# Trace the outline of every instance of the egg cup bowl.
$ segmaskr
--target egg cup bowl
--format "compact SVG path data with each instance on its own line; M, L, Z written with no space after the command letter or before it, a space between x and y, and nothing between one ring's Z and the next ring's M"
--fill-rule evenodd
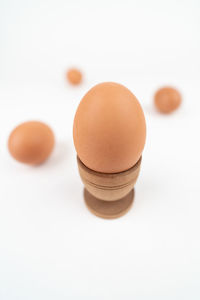
M133 202L134 196L134 190L133 188L136 182L139 175L142 157L141 157L133 167L125 171L117 173L102 173L92 170L85 166L77 155L77 160L79 172L81 178L85 187L84 192L84 199L87 206L90 211L97 216L108 219L111 219L119 217L125 214L131 207Z

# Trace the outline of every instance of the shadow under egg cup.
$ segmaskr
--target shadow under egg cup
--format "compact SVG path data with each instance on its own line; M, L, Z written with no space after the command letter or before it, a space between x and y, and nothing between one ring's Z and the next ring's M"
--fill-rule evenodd
M125 214L131 208L134 198L134 186L136 182L139 175L142 157L138 161L133 167L125 171L117 173L102 173L94 171L85 166L77 155L77 160L79 171L80 176L85 187L84 192L84 199L87 206L90 211L97 216L108 219L112 219L117 218Z

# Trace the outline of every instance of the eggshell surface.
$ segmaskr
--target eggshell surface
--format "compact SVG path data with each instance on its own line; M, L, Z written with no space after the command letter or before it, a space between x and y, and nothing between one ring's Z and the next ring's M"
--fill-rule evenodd
M82 79L82 74L78 69L72 68L73 69L69 69L67 73L67 78L70 84L71 83L73 85L77 85L81 83Z
M146 136L146 125L143 111L136 97L123 85L111 82L106 82L97 85L90 89L81 101L75 114L73 132L74 144L78 155L81 161L89 168L95 171L105 173L116 173L124 171L134 166L140 157L144 147Z
M18 161L24 163L35 165L40 164L46 160L52 152L54 145L54 135L50 127L45 124L41 122L35 121L31 121L20 124L11 132L8 142L8 147L11 155Z
M158 111L162 113L170 113L177 109L180 105L182 101L181 94L175 89L171 87L164 87L160 89L155 93L154 100L155 105Z

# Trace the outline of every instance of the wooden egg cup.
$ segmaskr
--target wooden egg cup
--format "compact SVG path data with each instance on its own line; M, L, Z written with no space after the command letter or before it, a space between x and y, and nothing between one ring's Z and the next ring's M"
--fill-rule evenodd
M139 175L142 156L138 161L133 167L123 172L117 173L102 173L94 171L85 166L77 156L77 159L80 176L85 186L84 193L84 199L87 206L90 211L97 216L108 219L113 219L119 217L123 215L130 209L133 202L134 196L134 190L133 188Z

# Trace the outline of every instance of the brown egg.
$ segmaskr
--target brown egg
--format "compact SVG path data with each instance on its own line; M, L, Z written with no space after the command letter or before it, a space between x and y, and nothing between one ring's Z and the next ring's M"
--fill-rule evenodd
M77 109L74 121L73 134L74 142L77 153L81 161L89 168L95 171L106 173L117 173L131 168L139 159L145 144L146 132L146 127L144 113L136 97L124 86L116 83L106 82L95 86L84 96Z
M162 113L170 113L177 109L180 105L182 100L181 98L181 94L175 89L171 87L163 87L157 91L154 97L154 102L157 109Z
M76 69L72 68L74 69L69 69L67 73L67 78L70 83L74 85L80 84L80 83L82 80L82 73L77 69Z
M20 162L34 165L39 164L43 162L48 158L52 151L54 146L54 135L51 129L45 124L41 122L35 121L30 121L21 124L16 127L11 133L8 142L8 147L11 154L14 158Z

